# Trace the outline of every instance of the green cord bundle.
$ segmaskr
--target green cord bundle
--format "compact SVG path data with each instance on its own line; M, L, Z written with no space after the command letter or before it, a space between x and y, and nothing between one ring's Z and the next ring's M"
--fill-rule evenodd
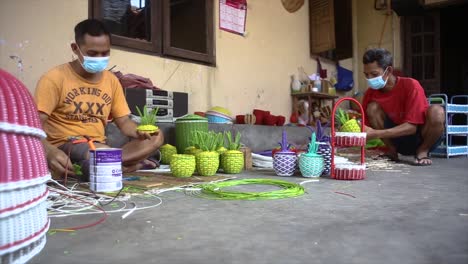
M240 180L235 180L213 183L198 185L201 189L201 192L198 196L205 198L224 200L265 200L280 199L300 196L304 194L304 189L301 185L281 180L269 179L242 179ZM266 192L248 192L226 191L222 190L222 188L240 185L246 185L248 184L252 184L275 185L283 189Z

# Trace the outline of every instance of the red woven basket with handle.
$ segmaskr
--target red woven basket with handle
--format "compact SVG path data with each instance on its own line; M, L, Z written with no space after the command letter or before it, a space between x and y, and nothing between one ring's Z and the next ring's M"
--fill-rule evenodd
M355 98L345 97L337 101L333 109L332 118L332 125L331 144L332 148L331 163L331 178L339 180L360 180L364 179L366 170L365 165L365 154L366 134L364 131L365 115L362 106ZM343 101L351 101L358 105L360 109L362 118L361 125L361 132L336 132L335 127L335 115L338 107ZM336 147L355 147L360 146L360 164L347 163L343 164L335 164Z

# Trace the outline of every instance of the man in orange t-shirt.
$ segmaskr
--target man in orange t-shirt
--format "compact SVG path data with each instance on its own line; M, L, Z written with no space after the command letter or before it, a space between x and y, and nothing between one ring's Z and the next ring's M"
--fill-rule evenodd
M47 140L43 141L47 156L49 167L54 175L73 174L72 162L81 164L89 159L89 149L87 143L73 144L71 140L82 137L92 138L97 148L102 147L107 147L106 142L105 130L108 116L112 115L113 121L123 134L133 139L122 147L122 161L124 171L132 171L140 169L148 163L145 159L163 144L164 138L161 132L150 134L137 131L137 124L130 119L130 112L121 86L117 78L110 71L105 71L110 53L110 34L102 22L92 19L88 19L77 24L75 28L75 43L71 44L71 48L78 59L58 66L45 73L38 82L35 95L40 117L43 127L47 134Z
M415 155L414 165L424 166L431 165L432 161L428 156L429 152L435 147L440 139L444 129L445 115L444 109L438 105L429 106L423 89L416 79L393 76L393 57L387 50L378 48L367 50L363 57L364 71L369 88L364 96L362 105L366 115L366 131L369 139L376 138L382 139L390 151L385 154L393 160L398 160L398 153L405 155Z

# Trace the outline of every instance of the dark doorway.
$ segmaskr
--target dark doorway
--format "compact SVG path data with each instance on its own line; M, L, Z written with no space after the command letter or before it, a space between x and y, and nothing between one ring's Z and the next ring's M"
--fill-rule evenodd
M468 36L468 3L460 6L455 6L444 8L440 10L440 29L441 65L441 92L450 96L468 94L468 46L466 41L462 41L462 37Z
M402 25L404 44L404 74L418 80L426 91L426 95L437 93L445 93L450 97L453 95L464 95L468 94L468 46L465 41L461 41L462 37L468 36L468 4L458 4L458 5L429 9L422 11L419 9L417 15L409 15L402 17Z

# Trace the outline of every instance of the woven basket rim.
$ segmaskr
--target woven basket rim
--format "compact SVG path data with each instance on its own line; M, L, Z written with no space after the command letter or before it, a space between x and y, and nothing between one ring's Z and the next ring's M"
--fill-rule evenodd
M367 135L367 133L365 132L335 132L335 136L338 137L366 137Z
M15 181L3 183L0 182L0 191L5 191L9 190L20 189L29 187L33 185L37 185L42 184L46 182L51 179L51 174L49 173L43 176L28 180Z

